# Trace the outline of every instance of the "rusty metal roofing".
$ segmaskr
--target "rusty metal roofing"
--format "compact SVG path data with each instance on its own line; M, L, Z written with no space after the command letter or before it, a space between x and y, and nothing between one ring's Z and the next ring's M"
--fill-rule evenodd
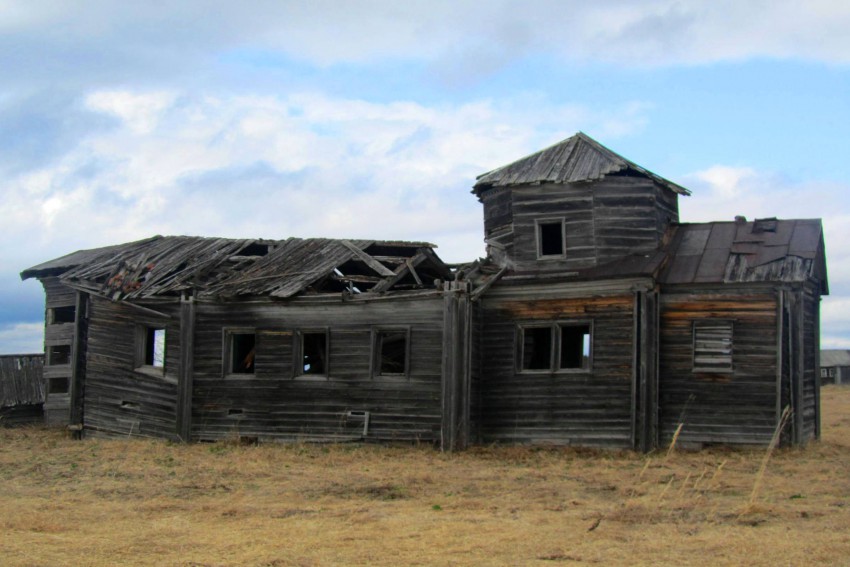
M679 194L689 195L690 191L657 175L617 154L580 131L575 135L549 147L504 166L478 176L472 192L479 196L484 191L493 187L527 184L550 183L562 184L595 181L601 179L607 175L630 171L647 177Z
M290 297L316 285L316 291L365 290L375 287L383 291L413 280L421 287L422 274L429 283L435 277L448 278L449 270L433 252L434 245L420 242L326 239L322 238L273 240L212 238L182 236L157 236L121 245L76 252L26 270L20 276L24 278L58 275L62 283L71 287L117 300L176 295L191 289L198 297L266 296L280 298Z
M718 222L682 224L676 227L669 249L670 258L660 277L661 283L674 284L701 283L726 283L756 281L772 281L795 282L815 278L821 281L823 293L828 293L824 246L820 219L782 220L771 218L752 221Z

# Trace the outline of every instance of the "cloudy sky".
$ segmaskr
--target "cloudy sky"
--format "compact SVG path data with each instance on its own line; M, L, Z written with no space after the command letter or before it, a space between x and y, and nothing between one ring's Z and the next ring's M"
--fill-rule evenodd
M831 294L822 304L822 345L850 348L850 4L844 0L724 0L470 1L152 2L0 0L0 334L0 353L40 351L44 296L37 281L20 282L20 270L73 251L163 234L274 238L319 236L409 239L435 242L446 261L471 260L483 254L480 204L469 193L475 176L582 131L626 157L694 191L679 203L683 221L731 220L735 216L824 219Z

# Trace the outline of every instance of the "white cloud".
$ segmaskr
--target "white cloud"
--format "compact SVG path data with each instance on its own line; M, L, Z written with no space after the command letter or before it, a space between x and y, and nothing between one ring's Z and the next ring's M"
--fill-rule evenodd
M10 325L0 325L0 354L17 354L40 353L44 351L43 340L44 324L40 322L38 323L17 323Z
M484 8L478 0L396 2L387 0L341 3L335 0L253 2L249 8L232 2L182 2L163 9L161 5L101 0L83 3L49 2L2 2L0 31L22 45L28 57L54 56L28 62L29 73L44 70L55 81L58 62L67 67L79 62L75 75L127 77L127 69L148 73L153 81L166 72L177 74L212 63L225 54L235 54L262 62L282 57L327 67L338 63L367 64L391 61L421 62L445 82L464 84L533 55L553 56L568 62L607 62L626 67L704 64L758 58L801 59L844 65L850 62L850 4L841 0L811 0L803 4L793 0L702 0L586 1L571 0L491 0Z
M441 246L440 252L449 261L471 260L483 253L480 205L469 192L476 176L572 134L580 124L596 124L621 133L641 128L646 120L639 103L604 111L573 105L556 105L539 96L526 95L506 101L477 100L462 104L431 107L411 102L377 103L305 92L275 97L242 96L194 97L171 92L122 90L100 90L87 95L88 110L119 117L111 128L88 132L58 163L0 181L0 211L5 219L0 236L19 245L0 250L0 266L16 272L33 264L79 249L129 241L158 233L269 237L308 236L384 238L431 241Z

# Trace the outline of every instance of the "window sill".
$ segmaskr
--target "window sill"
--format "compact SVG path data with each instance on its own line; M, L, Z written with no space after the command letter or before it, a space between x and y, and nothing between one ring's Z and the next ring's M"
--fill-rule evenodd
M151 377L161 379L168 382L177 383L176 377L168 375L163 368L146 365L134 368L135 372Z
M373 380L378 381L396 382L409 381L410 377L406 374L379 374L373 376Z
M254 373L227 373L223 375L223 379L230 380L252 380L256 377Z
M330 379L328 375L310 374L302 374L294 376L294 379L298 381L315 382L324 382Z

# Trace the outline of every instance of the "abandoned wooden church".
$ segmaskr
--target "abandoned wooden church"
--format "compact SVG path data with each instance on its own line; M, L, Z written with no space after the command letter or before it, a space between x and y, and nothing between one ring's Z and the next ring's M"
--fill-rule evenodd
M800 444L819 436L819 302L828 289L821 220L736 219L728 222L679 223L677 199L689 191L635 164L580 133L549 148L479 176L472 191L482 204L487 257L464 265L446 265L428 243L329 239L245 240L171 236L76 252L23 271L22 278L39 278L46 292L45 369L51 421L61 420L85 436L153 436L194 442L241 436L267 440L396 440L434 442L447 449L492 442L597 445L648 450L668 442L679 429L679 442L767 444L787 406L792 414L782 442Z

